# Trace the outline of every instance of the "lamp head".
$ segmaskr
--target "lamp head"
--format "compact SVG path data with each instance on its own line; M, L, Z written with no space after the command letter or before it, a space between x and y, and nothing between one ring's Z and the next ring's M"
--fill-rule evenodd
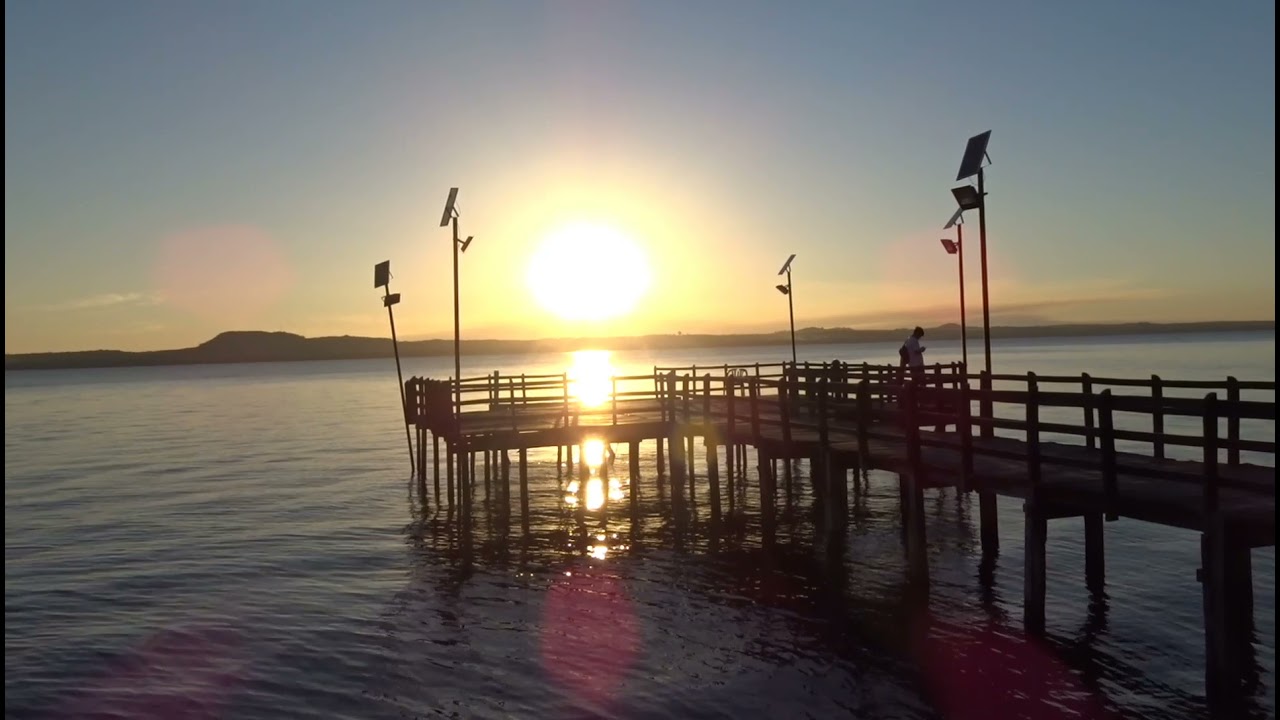
M942 238L940 241L946 252L951 255L957 254L959 250L959 244L953 240L948 238Z
M965 185L951 189L952 193L961 211L965 211L977 209L981 206L982 201L976 189L970 185Z
M473 236L468 236L465 240L460 242L460 252L465 253L468 247L471 243L473 239Z
M781 284L776 286L776 288L781 294L786 295L790 295L790 288L786 285Z

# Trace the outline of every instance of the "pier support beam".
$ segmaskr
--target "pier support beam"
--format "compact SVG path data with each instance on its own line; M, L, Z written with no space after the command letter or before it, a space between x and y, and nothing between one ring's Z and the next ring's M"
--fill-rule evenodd
M433 482L434 499L437 509L440 505L441 496L440 473L440 451L441 445L439 435L433 432L432 435L433 448L432 452Z
M912 584L918 587L927 588L929 584L928 552L923 491L910 475L899 480L905 488L903 505L909 570L909 578Z
M509 520L510 511L511 469L511 462L509 451L504 449L500 453L501 486L500 487L502 515L505 521Z
M1197 574L1202 585L1206 658L1205 678L1207 699L1213 716L1234 717L1242 692L1242 683L1250 651L1252 629L1252 576L1250 550L1247 544L1233 538L1222 517L1216 514L1209 521L1201 540L1202 567Z
M686 459L684 455L684 445L679 432L673 429L672 433L668 439L668 446L670 450L670 473L672 493L672 507L678 521L683 521L685 513L684 490L686 467Z
M1037 635L1043 634L1045 627L1045 606L1047 586L1046 565L1047 517L1041 509L1029 502L1024 505L1025 548L1024 563L1024 598L1023 602L1024 628L1028 634Z
M1084 517L1085 539L1085 565L1086 585L1090 592L1095 594L1103 592L1105 581L1104 520L1103 513L1086 513Z
M767 545L772 545L776 536L776 477L774 469L775 464L772 458L757 449L758 472L762 514L762 540Z
M735 515L736 500L735 496L736 492L735 488L736 484L735 480L737 452L738 454L737 446L731 442L727 442L725 446L726 476L726 483L727 511L730 516Z
M456 453L454 452L452 444L447 444L446 448L447 498L447 504L450 510L454 509L456 500L455 497L455 463Z
M982 550L984 554L994 554L999 552L999 537L996 494L990 491L979 491L980 535Z
M639 501L640 477L640 443L636 441L631 441L628 449L629 471L629 488L628 492L630 505L632 527L634 531L639 515L638 505Z
M705 448L707 459L708 476L711 512L711 521L718 524L721 520L721 505L718 448L714 443L708 442Z
M522 531L528 535L530 525L529 508L530 502L528 480L528 461L527 463L528 452L526 448L521 448L518 453L520 497L521 503L521 515Z
M491 460L493 455L492 451L486 450L483 453L483 472L485 500L486 507L491 504L491 492L493 468Z
M665 493L666 462L664 450L664 438L661 436L655 439L656 447L656 455L657 477L656 481L658 494L659 498L663 497Z

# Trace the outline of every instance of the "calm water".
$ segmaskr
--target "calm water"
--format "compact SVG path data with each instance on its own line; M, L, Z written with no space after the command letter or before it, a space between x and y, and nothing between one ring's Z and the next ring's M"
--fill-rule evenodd
M786 515L778 549L765 554L753 529L714 538L704 525L678 545L654 488L652 446L642 449L642 521L633 529L622 507L578 525L555 475L554 452L533 455L533 528L528 539L477 509L475 554L468 563L446 516L420 520L414 509L392 365L389 361L5 373L5 717L390 718L421 717L816 718L1197 717L1203 714L1203 649L1197 535L1128 521L1107 524L1107 596L1091 602L1083 581L1082 527L1077 519L1050 524L1048 642L1028 642L1021 635L1021 506L1001 501L1001 553L994 568L980 568L975 503L946 491L928 498L933 585L928 602L908 601L894 481L876 472L857 496L844 559L833 564L813 549L804 498ZM1274 379L1274 334L1190 338L1008 343L998 346L997 371L1205 379ZM1255 551L1257 717L1275 715L1274 551ZM617 355L618 370L648 372L653 365L781 360L790 353L782 348ZM472 358L463 373L564 370L564 356ZM802 360L893 361L896 345L801 347ZM409 373L447 377L451 358L409 360ZM934 361L958 356L958 348L934 343ZM1274 426L1245 429L1274 441Z

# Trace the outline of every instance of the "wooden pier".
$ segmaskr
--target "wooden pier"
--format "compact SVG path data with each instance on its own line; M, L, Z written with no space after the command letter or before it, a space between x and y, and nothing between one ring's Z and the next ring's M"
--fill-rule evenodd
M1044 632L1047 528L1050 519L1084 517L1087 586L1096 592L1105 584L1104 523L1125 517L1201 533L1202 560L1194 575L1203 587L1207 693L1210 707L1229 713L1240 686L1242 646L1252 631L1253 596L1250 549L1275 544L1275 384L1229 379L1219 382L1048 376L968 374L960 365L937 365L906 377L897 367L836 363L657 368L649 375L596 379L587 393L568 375L477 376L460 381L413 378L406 382L406 411L416 432L418 492L425 506L456 508L464 532L469 530L478 454L482 460L486 498L492 491L509 509L511 452L517 452L521 522L528 531L528 449L557 447L564 475L588 472L582 448L587 440L630 444L631 514L636 514L639 444L656 442L659 485L669 482L673 520L684 523L695 488L695 441L704 443L711 523L722 523L746 511L736 500L754 482L765 544L772 543L780 489L791 497L793 462L807 461L823 540L837 547L845 539L850 471L885 470L898 475L910 577L917 586L927 589L929 574L923 491L946 486L978 494L983 553L998 552L996 496L1023 500L1025 542L1023 620L1028 634ZM1244 438L1242 424L1270 429ZM440 459L446 459L442 495Z

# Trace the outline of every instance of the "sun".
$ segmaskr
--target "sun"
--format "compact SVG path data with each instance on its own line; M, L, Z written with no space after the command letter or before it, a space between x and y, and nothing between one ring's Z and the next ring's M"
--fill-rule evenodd
M597 321L613 319L630 313L649 289L651 277L648 259L638 244L617 229L604 225L580 222L563 226L548 234L531 259L527 275L528 286L535 299L543 309L566 321Z

